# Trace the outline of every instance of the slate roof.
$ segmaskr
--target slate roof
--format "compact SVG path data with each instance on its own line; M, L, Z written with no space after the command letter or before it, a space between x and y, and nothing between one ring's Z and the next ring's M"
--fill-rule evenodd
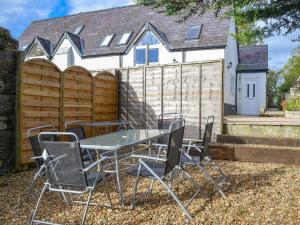
M52 56L51 55L52 49L52 45L50 41L46 39L42 38L38 36L36 36L28 46L30 48L26 48L26 52L29 52L32 48L33 44L38 44L38 42L41 46L43 50L47 56L48 57Z
M251 46L239 46L239 60L238 71L256 71L260 70L265 71L263 70L268 70L268 45L255 45Z
M86 25L78 36L84 41L84 53L85 57L98 55L119 54L124 54L131 42L136 39L141 29L148 23L152 24L160 35L166 40L168 49L172 51L187 49L214 48L221 48L226 47L229 27L229 18L215 18L214 13L207 13L203 16L195 16L191 18L184 23L177 23L177 17L168 17L147 7L134 5L122 7L76 14L64 17L37 21L32 22L30 25L19 38L20 46L29 45L36 36L49 40L55 46L64 32L74 33L77 27ZM203 25L199 40L185 41L188 27L192 25ZM106 35L115 34L116 34L109 47L98 47ZM122 46L118 45L119 40L125 32L134 32L127 44Z

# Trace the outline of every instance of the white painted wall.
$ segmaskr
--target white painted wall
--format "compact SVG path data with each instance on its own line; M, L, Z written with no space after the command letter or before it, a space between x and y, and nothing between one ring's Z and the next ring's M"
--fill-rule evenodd
M225 49L224 64L224 103L235 105L235 98L236 92L235 94L236 76L236 69L239 62L238 57L238 49L237 42L233 36L231 35L236 33L236 29L234 19L232 18L230 19L229 28L229 33L228 38L227 45ZM231 61L231 66L229 69L228 67L230 63Z
M266 76L266 72L246 73L240 73L242 72L238 73L237 88L237 108L238 114L244 115L248 113L245 112L244 102L245 104L245 98L243 93L245 93L245 88L242 84L246 81L256 81L257 85L257 88L256 95L258 98L258 108L265 108L266 106L266 83L267 81ZM257 112L258 116L259 112Z
M224 59L224 49L210 49L208 50L200 50L186 51L186 62L191 62L200 61L211 60Z
M65 39L64 39L60 47L58 48L57 53L57 54L50 60L59 67L62 71L68 68L68 52L71 51L73 52L74 62L77 54L79 56L75 49L72 45L67 38ZM65 53L60 53L63 51ZM70 67L70 62L69 65Z

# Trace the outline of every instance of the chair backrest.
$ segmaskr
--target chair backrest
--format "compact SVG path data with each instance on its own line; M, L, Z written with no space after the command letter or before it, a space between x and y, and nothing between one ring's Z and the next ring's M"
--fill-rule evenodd
M75 133L77 136L79 140L86 139L86 136L85 131L83 126L79 125L76 126L67 128L66 127L66 131L71 133ZM71 138L70 141L77 141L74 138L74 136L68 136L68 138Z
M183 115L180 113L167 113L163 114L160 114L158 118L158 129L169 129L171 124L176 121L183 118ZM168 138L169 137L165 136L158 139L158 143L163 144L167 144L168 140Z
M87 187L87 181L86 174L82 172L84 168L80 149L79 140L77 136L73 133L63 132L44 132L39 134L39 141L41 145L44 149L49 157L44 161L47 166L47 174L49 179L48 181L51 186L68 187L79 187L83 188ZM69 140L76 140L74 141L57 141L59 142L50 141L43 139L48 135L56 135L60 137L60 140L65 140L61 138L66 135Z
M174 122L170 125L168 138L167 153L167 158L165 170L165 175L169 173L171 171L179 164L180 160L180 153L181 155L180 149L182 146L184 134L185 124L185 120L183 119L178 119L178 120Z
M211 141L212 134L214 121L213 119L212 121L207 123L205 127L204 135L203 140L203 151L201 151L201 157L200 155L201 160L206 156L208 155L209 144Z
M55 131L55 129L53 125L43 125L45 126L34 127L36 128L31 128L27 131L27 135L32 149L33 156L36 157L41 156L42 154L42 149L38 140L38 136L37 131L45 130ZM58 141L58 137L54 135L49 135L44 137L46 139L44 140L49 140ZM44 164L44 160L40 158L35 160L38 168L39 168Z

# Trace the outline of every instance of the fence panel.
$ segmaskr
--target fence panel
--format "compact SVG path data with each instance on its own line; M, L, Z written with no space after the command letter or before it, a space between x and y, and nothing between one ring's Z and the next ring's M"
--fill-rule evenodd
M89 71L81 67L75 66L69 68L62 72L52 62L41 59L35 59L24 62L21 67L20 91L21 89L20 100L20 164L26 164L31 162L32 153L30 144L26 134L28 129L47 124L51 124L55 126L57 130L64 131L64 122L78 120L89 122L98 121L118 120L118 85L117 78L113 73L107 72L103 72L93 77ZM85 128L87 136L95 134L91 128Z
M157 118L160 113L170 113L172 112L183 113L186 123L185 136L189 138L202 138L207 117L210 115L215 115L214 140L217 134L221 134L223 115L223 88L222 84L223 74L223 64L222 60L202 62L178 64L162 65L128 68L129 69L121 69L121 73L119 79L122 84L119 91L121 97L119 106L121 118L126 118L137 128L155 128L157 125ZM128 103L121 102L126 99Z
M20 108L20 164L26 164L31 162L31 148L27 136L27 130L30 128L52 123L58 130L60 125L60 105L61 71L53 63L40 59L35 59L26 62L21 65Z
M63 84L62 115L63 121L74 121L78 120L88 122L92 122L93 120L92 116L93 112L93 78L91 74L86 70L80 67L74 66L67 69L62 73L63 79ZM92 129L86 129L87 136L92 136Z
M118 85L116 76L109 72L99 72L94 78L94 93L93 100L94 98L93 109L93 113L94 121L112 121L118 119ZM105 129L97 128L97 134L102 134L106 132Z

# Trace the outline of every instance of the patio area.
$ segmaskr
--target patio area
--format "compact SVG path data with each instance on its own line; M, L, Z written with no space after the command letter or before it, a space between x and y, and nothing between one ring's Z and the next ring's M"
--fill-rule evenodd
M189 208L194 217L190 224L299 224L300 218L299 210L300 206L300 168L295 166L276 164L266 164L226 161L218 162L231 178L231 185L225 186L224 191L227 197L223 198L213 192L213 188L200 173L189 166L188 170L203 186L203 190ZM175 202L158 183L155 183L154 193L148 196L132 211L129 207L134 177L126 176L126 183L124 187L126 207L122 208L119 203L118 196L113 179L109 180L109 186L113 203L113 208L97 207L91 206L87 220L87 224L185 224L187 220ZM25 224L30 221L31 215L37 200L37 194L26 201L25 197L27 188L34 171L28 171L0 177L0 224ZM82 212L82 206L65 206L61 197L57 194L46 192L38 214L57 222L65 224L80 224ZM175 181L175 191L185 203L190 196L186 193L193 193L192 186L187 182L181 182L178 186ZM94 196L95 200L106 204L107 200L100 184ZM142 180L139 191L146 190L149 180ZM40 179L36 188L41 189L44 179Z

